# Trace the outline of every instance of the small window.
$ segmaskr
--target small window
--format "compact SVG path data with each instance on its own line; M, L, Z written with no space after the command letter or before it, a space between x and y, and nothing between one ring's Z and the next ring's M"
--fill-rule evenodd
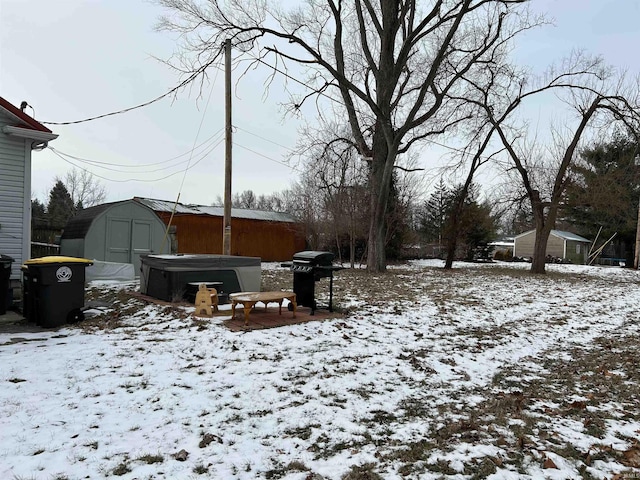
M576 244L576 254L580 254L581 252L581 244L577 243L579 244Z

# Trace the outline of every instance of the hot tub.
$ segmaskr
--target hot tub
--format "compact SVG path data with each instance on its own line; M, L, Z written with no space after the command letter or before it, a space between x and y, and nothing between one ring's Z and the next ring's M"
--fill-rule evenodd
M142 294L166 301L178 301L182 299L190 282L222 282L220 293L226 294L244 291L260 291L261 281L261 259L257 257L250 257L219 255L192 254L176 255L155 255L141 255L140 290Z

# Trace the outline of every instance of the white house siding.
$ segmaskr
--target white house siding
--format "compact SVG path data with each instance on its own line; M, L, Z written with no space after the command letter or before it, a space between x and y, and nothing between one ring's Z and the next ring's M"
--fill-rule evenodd
M0 254L12 256L15 260L13 265L11 279L20 279L20 266L29 257L30 239L30 168L31 150L26 139L7 135L1 131L2 126L6 125L10 119L0 113Z

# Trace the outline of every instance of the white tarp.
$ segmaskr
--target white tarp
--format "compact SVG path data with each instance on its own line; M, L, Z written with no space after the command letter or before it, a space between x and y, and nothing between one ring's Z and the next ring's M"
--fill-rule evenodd
M94 264L86 268L86 282L97 280L132 281L135 280L135 272L133 264L123 263L108 262L93 260Z

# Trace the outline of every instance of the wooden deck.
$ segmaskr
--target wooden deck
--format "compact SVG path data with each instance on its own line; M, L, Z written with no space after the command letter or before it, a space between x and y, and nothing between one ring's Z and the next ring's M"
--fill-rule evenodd
M236 319L228 319L223 321L224 326L233 332L248 331L280 327L338 318L342 318L343 315L325 310L315 310L315 314L311 316L311 309L306 307L298 307L296 311L296 317L292 318L291 312L283 311L281 316L278 312L278 305L266 309L259 307L254 309L249 316L248 324L245 327L244 318L240 315L236 315Z

